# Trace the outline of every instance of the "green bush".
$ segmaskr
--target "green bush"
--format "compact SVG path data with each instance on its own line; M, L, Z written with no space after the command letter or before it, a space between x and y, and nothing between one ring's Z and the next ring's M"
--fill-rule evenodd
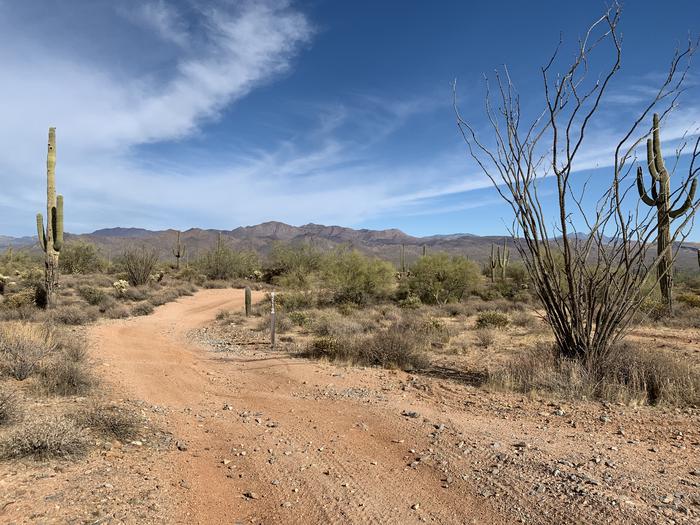
M83 285L78 288L78 294L84 299L91 305L98 305L104 301L107 296L105 292L102 290L93 286L87 285Z
M406 284L409 293L419 297L422 302L428 304L442 304L455 301L459 301L477 287L480 280L480 271L477 264L461 256L451 256L446 253L435 253L420 258L411 268Z
M227 246L221 245L207 252L200 258L196 261L195 265L209 280L223 280L247 277L251 276L260 266L257 253L253 251L235 251Z
M333 303L351 303L362 305L372 301L387 298L390 294L395 282L395 269L391 263L374 258L370 258L355 250L339 249L325 256L321 272L322 286L330 294L330 298Z
M59 267L62 272L68 274L84 274L101 272L105 269L106 263L100 254L99 250L94 244L83 241L73 241L65 243L62 249L59 261Z
M285 287L297 289L304 289L309 287L321 268L324 255L318 250L306 244L296 246L280 244L274 245L263 273L265 280Z
M505 328L510 322L508 315L497 311L486 311L479 314L476 321L476 329L487 328Z

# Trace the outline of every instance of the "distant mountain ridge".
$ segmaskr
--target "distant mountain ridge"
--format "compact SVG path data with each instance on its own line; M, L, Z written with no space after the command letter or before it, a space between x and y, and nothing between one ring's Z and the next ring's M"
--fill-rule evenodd
M481 236L465 233L434 235L422 237L412 236L398 229L373 230L369 229L356 229L333 225L329 226L311 223L299 227L276 221L269 221L255 225L238 227L232 230L222 230L191 228L181 233L181 241L187 248L187 258L193 258L216 245L219 233L227 244L236 249L252 249L264 255L269 252L275 242L293 243L307 243L321 249L332 249L337 246L346 245L391 261L398 265L400 261L401 244L405 245L406 258L408 263L420 256L424 245L428 252L441 251L466 256L479 262L487 261L493 243L502 244L504 239L512 245L511 236ZM94 243L101 248L107 258L115 257L129 244L146 244L157 249L163 259L171 258L171 251L176 239L176 231L171 229L155 231L141 228L114 227L101 229L85 234L65 234L66 240L82 240ZM38 249L36 237L13 237L0 235L0 252L10 247ZM697 270L696 252L699 245L695 243L687 243L679 255L678 267ZM513 260L518 259L516 250L511 250Z

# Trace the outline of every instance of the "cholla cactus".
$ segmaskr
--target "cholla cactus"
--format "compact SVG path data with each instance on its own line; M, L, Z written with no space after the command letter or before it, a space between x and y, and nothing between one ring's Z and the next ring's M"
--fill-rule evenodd
M263 272L259 270L254 270L253 273L253 278L256 280L262 280L263 276Z
M129 285L128 281L121 279L119 280L114 282L112 286L115 290L116 295L119 297L123 297L128 289Z

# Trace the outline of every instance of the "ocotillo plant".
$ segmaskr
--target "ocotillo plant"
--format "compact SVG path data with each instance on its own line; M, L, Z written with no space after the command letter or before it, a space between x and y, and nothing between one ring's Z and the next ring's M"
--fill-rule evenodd
M497 263L498 258L496 254L495 246L492 242L491 251L491 255L489 260L489 264L492 284L495 280Z
M177 231L177 238L175 246L172 250L173 255L176 259L176 269L180 270L180 260L185 254L186 250L186 246L181 243L180 236L181 231Z
M63 244L63 195L56 195L55 169L56 157L55 128L49 128L49 133L47 163L47 223L45 229L43 214L37 213L36 220L39 243L45 254L45 280L46 306L50 307L53 303L59 280L59 254Z
M245 316L247 317L251 314L252 300L252 294L250 286L246 286L244 290L245 301Z
M637 187L641 199L646 205L657 207L657 251L659 258L657 273L662 297L668 311L672 312L672 289L673 285L672 250L670 239L670 224L672 220L684 214L692 206L697 186L697 178L693 178L687 197L683 204L674 210L671 203L670 176L665 166L661 150L661 145L658 114L653 114L652 138L647 139L647 164L649 173L651 177L651 196L646 192L643 179L643 170L641 166L637 169Z
M505 238L504 237L503 253L500 252L500 246L497 250L497 262L500 269L501 267L501 277L504 282L506 278L506 269L509 262L509 254L510 256L509 250L507 247Z

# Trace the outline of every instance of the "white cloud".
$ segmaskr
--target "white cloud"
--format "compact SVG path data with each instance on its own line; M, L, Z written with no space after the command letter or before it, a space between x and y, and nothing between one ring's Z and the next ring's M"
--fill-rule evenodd
M184 21L177 10L163 0L152 0L140 4L133 12L124 10L124 15L138 23L142 24L146 27L155 30L159 35L164 40L184 47L189 41L189 35Z

